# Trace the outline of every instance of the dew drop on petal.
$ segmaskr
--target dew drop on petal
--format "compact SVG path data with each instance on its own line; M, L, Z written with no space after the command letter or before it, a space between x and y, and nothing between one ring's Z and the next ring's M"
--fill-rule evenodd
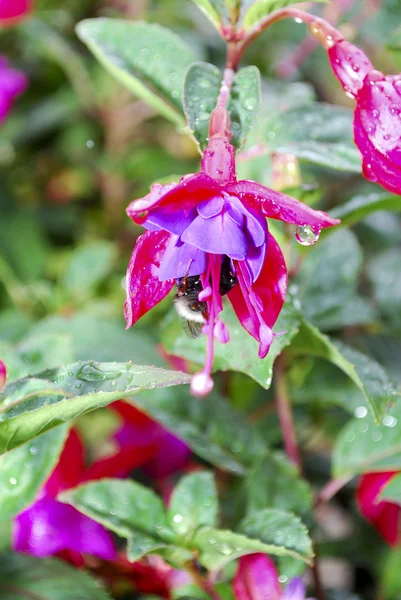
M295 237L298 243L304 246L309 246L314 245L318 241L320 234L321 229L317 227L313 227L309 225L297 225L295 229Z

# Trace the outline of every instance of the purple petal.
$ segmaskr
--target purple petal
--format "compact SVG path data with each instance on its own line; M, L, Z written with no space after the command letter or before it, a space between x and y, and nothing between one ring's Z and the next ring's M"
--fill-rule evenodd
M158 443L158 452L154 459L147 463L143 470L151 477L156 478L162 478L171 475L187 466L191 452L187 445L168 431L164 431Z
M280 600L281 596L281 590L278 581L278 575L273 561L267 556L263 554L250 554L239 559L238 566L233 582L234 595L237 600Z
M224 190L231 195L236 195L245 203L257 210L262 210L263 214L269 218L273 218L281 221L299 225L310 225L315 227L322 228L336 225L341 221L332 218L322 211L314 210L301 202L284 194L270 189L258 183L251 181L243 180L227 186Z
M172 236L162 260L157 274L160 281L172 279L177 279L186 275L197 275L206 272L206 253L197 248L181 241L176 236Z
M112 536L104 527L81 513L71 506L63 504L53 499L45 498L38 501L14 519L13 528L13 547L16 551L29 553L39 557L50 556L62 550L70 550L94 555L106 560L111 560L115 558L116 552Z
M252 246L248 247L248 251L247 256L245 260L245 265L247 266L250 277L251 283L254 283L258 278L260 274L265 260L267 248L267 243L266 243L258 247L254 247Z
M305 592L306 594L305 586L301 578L296 577L289 581L289 582L285 588L284 592L282 596L282 600L305 600Z
M198 214L202 216L203 218L207 219L214 216L218 215L222 211L224 204L224 200L222 196L217 196L209 200L201 202L197 207Z
M206 219L198 216L184 232L181 236L182 240L206 252L214 254L225 254L234 259L242 260L246 257L247 251L247 243L245 235L241 228L223 211L217 216Z

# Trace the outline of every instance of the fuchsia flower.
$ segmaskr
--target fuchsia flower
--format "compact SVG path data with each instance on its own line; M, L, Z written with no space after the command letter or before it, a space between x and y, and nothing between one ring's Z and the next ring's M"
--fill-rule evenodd
M225 344L230 335L219 316L222 309L221 276L222 263L228 264L236 283L227 294L242 325L259 343L259 355L262 359L268 352L274 335L272 331L285 299L287 284L287 270L280 248L268 230L266 216L305 228L316 241L321 228L335 225L339 222L323 212L314 210L294 199L252 181L236 181L234 149L230 142L228 115L224 109L215 109L211 119L209 144L204 154L201 172L183 177L178 184L153 185L149 195L128 205L127 212L133 221L144 226L147 230L138 240L132 254L127 273L127 292L125 312L128 327L132 326L139 318L164 298L171 290L175 281L186 276L199 276L201 287L198 298L203 307L204 324L203 331L208 336L207 351L204 369L192 379L192 392L197 395L208 394L214 385L210 376L212 367L214 338Z
M239 559L237 571L233 581L234 595L237 600L305 600L306 591L305 586L300 578L293 578L282 591L278 578L278 574L274 562L266 555L257 553L244 556Z
M123 417L123 424L113 436L119 447L120 452L135 454L145 449L149 452L149 459L140 466L146 474L155 479L160 479L171 475L187 466L191 451L187 445L145 414L126 402L118 401L109 406Z
M28 85L28 81L26 75L21 72L10 68L8 60L4 57L0 56L0 123L6 118L16 97L23 93ZM1 0L0 1L0 10L1 8Z
M357 47L343 39L339 39L329 44L328 55L334 72L348 95L356 100L356 107L354 117L354 139L363 157L363 174L369 180L378 183L388 190L397 194L401 194L401 75L385 75L381 72L376 70L364 53Z
M32 11L33 5L33 0L0 0L0 26L7 26L16 23L28 15Z
M5 365L0 359L0 391L2 390L6 382L7 376L7 370Z
M379 533L389 545L394 546L398 545L400 541L400 526L401 508L398 504L391 502L378 500L383 489L390 481L394 476L400 473L396 471L389 471L387 472L369 473L364 475L360 478L357 490L357 502L360 512L367 520L371 522Z
M78 433L72 428L68 437L55 470L42 488L36 501L13 520L13 546L16 551L25 552L41 557L62 553L63 558L67 554L76 561L77 555L90 554L109 561L116 557L116 550L111 533L98 523L77 511L74 507L57 501L58 494L83 482L104 477L125 477L135 468L147 462L153 454L153 448L143 446L140 450L118 453L95 462L86 469L84 465L84 448Z

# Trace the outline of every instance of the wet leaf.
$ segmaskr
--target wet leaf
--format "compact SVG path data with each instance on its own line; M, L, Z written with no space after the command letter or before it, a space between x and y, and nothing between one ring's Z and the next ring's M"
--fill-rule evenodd
M380 422L390 404L395 402L400 396L395 386L382 367L372 359L358 351L338 341L333 341L310 324L305 321L302 325L298 334L293 341L290 349L295 353L325 359L334 364L350 377L362 393L376 421Z
M46 600L107 600L111 598L97 581L82 570L77 569L58 559L40 559L27 555L2 552L0 556L0 595L3 600L21 600L25 599Z
M368 415L350 421L340 433L336 441L333 453L333 473L335 477L351 477L357 474L376 471L401 470L401 429L398 425L401 421L401 412L399 404L396 404L384 418L379 426L374 423L372 418Z
M217 29L220 29L221 24L225 19L225 9L224 0L193 0L193 1L211 21L215 25Z
M322 103L311 103L304 105L298 105L280 112L273 111L264 127L267 145L274 151L292 154L310 163L336 170L361 173L361 160L359 152L353 141L352 133L353 129L352 125L353 115L352 110Z
M392 194L388 192L381 192L377 193L372 193L364 195L357 195L344 204L336 207L330 211L330 215L335 218L341 219L340 226L353 225L376 211L389 210L396 212L401 212L401 205L400 196Z
M169 503L168 516L171 528L180 536L184 536L194 532L197 527L202 526L216 526L218 503L217 491L213 473L209 472L200 472L191 474L181 478L177 484L173 492Z
M243 329L230 305L226 304L222 314L222 319L227 326L230 334L230 341L226 345L215 343L215 352L214 369L224 371L229 370L243 372L251 377L266 389L270 388L274 360L289 343L298 331L300 317L289 300L284 306L279 318L274 328L276 332L287 332L282 335L276 337L268 354L264 360L258 359L258 343ZM188 338L184 333L175 312L171 312L167 317L162 328L162 341L168 353L186 358L188 360L203 365L206 347L206 340L205 336L195 339Z
M185 71L195 58L190 47L173 32L156 24L118 19L96 18L83 21L77 25L77 33L80 38L90 49L103 66L119 81L137 96L155 108L158 112L178 125L183 126L181 93Z
M250 28L272 12L296 4L297 2L293 0L253 0L250 7L245 15L243 24L245 28ZM315 0L315 2L323 2L325 3L329 0Z
M27 507L34 501L41 486L47 479L57 463L68 433L68 425L63 425L45 433L37 438L34 442L30 442L0 457L0 485L1 489L0 502L0 521L11 519Z
M189 376L183 373L146 366L137 366L130 363L97 363L90 361L76 363L45 371L34 376L21 379L7 385L0 395L0 454L4 453L33 439L42 433L58 425L96 408L105 406L115 400L137 394L146 389L189 383Z

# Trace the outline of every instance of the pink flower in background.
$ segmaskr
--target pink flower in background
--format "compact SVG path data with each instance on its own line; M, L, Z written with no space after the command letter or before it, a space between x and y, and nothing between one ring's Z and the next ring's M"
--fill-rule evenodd
M398 545L400 541L401 512L401 508L398 504L384 500L383 502L379 500L381 492L394 476L400 473L396 471L389 471L387 472L369 473L361 476L358 485L356 498L359 509L362 515L373 524L376 529L389 545L394 546Z
M354 139L362 155L364 176L369 180L378 183L388 190L397 194L401 194L401 75L385 75L381 72L377 71L362 51L351 43L341 39L328 48L328 54L331 65L336 76L342 84L347 94L356 100L356 107L354 117Z
M24 92L28 84L28 80L25 74L10 67L8 60L4 57L0 55L0 124L6 118L11 108L13 103L17 97Z
M322 228L335 225L339 222L322 212L314 210L294 199L252 181L236 181L234 147L229 143L228 116L224 109L216 109L211 118L210 141L204 153L201 172L183 177L178 184L153 185L149 194L142 199L131 202L126 211L133 221L144 226L147 230L138 240L131 257L127 273L127 292L125 312L128 327L132 326L138 319L166 296L177 281L179 287L178 298L187 295L187 279L191 277L196 296L188 309L177 302L177 311L184 317L187 312L201 324L208 339L204 369L193 377L191 388L195 395L206 395L213 387L211 376L215 338L222 343L229 341L229 332L219 316L222 309L222 296L227 294L242 325L259 343L259 355L262 359L268 352L274 336L272 329L284 303L287 285L287 270L280 248L268 229L266 217L277 219L309 230L316 241Z
M72 428L68 437L56 468L42 488L36 501L13 520L13 547L16 551L29 553L39 557L43 557L61 553L64 558L69 556L75 563L81 554L90 554L109 561L116 557L116 550L111 533L98 523L77 511L74 507L57 501L58 494L83 482L104 477L125 477L135 468L147 462L152 455L153 449L145 445L133 452L131 447L129 452L116 453L110 457L98 460L86 469L84 465L84 448L78 433Z
M6 382L7 376L7 370L5 365L0 359L0 391L2 390Z
M233 582L234 595L236 600L305 600L306 593L305 586L300 578L292 578L283 591L278 579L278 574L274 563L268 556L258 553L244 556L239 559L237 570Z
M32 11L33 7L33 0L0 0L0 26L6 26L15 24L24 18Z
M187 445L145 414L126 402L118 401L109 406L123 418L123 424L114 435L114 439L119 447L119 452L135 455L145 449L149 452L149 459L141 465L142 470L153 479L161 479L187 467L191 451Z

